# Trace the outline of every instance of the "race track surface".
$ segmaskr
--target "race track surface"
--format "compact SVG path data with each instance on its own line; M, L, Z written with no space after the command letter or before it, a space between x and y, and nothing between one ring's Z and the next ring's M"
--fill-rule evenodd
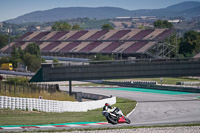
M132 125L158 125L167 124L196 123L200 123L200 100L199 100L195 98L200 96L200 94L184 93L175 92L169 93L163 92L149 92L141 91L143 92L137 91L132 91L125 89L121 88L116 90L117 89L109 88L99 88L79 87L73 87L73 91L82 92L92 93L97 94L101 94L110 96L111 95L124 98L135 100L138 102L138 105L131 115L128 117L132 120ZM67 90L68 88L63 86L62 90Z
M151 90L132 88L116 88L82 87L73 87L73 91L79 92L83 92L96 94L100 94L110 96L110 95L119 97L124 98L135 100L138 102L137 106L132 113L128 116L132 123L130 125L126 124L120 124L114 125L108 124L104 122L100 123L84 124L77 123L79 124L57 124L49 126L45 126L43 125L35 127L36 126L18 127L2 127L0 131L21 131L28 130L26 131L45 130L55 130L77 128L103 128L111 127L134 126L147 126L160 125L183 124L196 123L200 123L200 100L196 98L200 96L200 94L190 93L175 92L163 91ZM59 88L64 91L68 91L68 87L63 86Z

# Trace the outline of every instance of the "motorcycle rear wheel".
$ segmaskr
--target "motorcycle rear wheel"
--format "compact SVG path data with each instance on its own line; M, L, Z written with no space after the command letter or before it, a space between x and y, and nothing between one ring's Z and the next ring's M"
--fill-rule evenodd
M109 114L106 118L109 123L113 124L117 124L118 122L118 120L110 115Z

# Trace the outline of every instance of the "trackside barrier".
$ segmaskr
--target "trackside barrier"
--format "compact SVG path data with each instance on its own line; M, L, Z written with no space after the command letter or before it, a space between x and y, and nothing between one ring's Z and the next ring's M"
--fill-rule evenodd
M116 97L112 97L104 99L92 101L80 102L62 101L50 100L31 98L22 98L16 97L0 96L0 109L7 108L9 108L13 110L16 109L26 110L31 111L38 110L36 111L51 112L85 112L89 110L92 110L103 107L105 103L110 103L111 105L116 103Z

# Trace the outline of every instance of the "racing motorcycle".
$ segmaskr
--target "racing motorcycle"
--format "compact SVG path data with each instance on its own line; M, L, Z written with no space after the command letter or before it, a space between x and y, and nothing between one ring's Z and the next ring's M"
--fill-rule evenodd
M113 107L115 108L104 110L103 109L102 113L106 118L108 122L109 123L114 124L121 123L125 123L130 124L131 122L128 118L124 116L120 109L116 107Z

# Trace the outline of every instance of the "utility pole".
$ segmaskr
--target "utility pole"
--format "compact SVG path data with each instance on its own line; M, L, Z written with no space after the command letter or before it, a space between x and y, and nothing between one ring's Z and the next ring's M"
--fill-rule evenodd
M11 26L9 26L8 31L8 49L9 55L11 53L10 42L10 38L11 30Z

